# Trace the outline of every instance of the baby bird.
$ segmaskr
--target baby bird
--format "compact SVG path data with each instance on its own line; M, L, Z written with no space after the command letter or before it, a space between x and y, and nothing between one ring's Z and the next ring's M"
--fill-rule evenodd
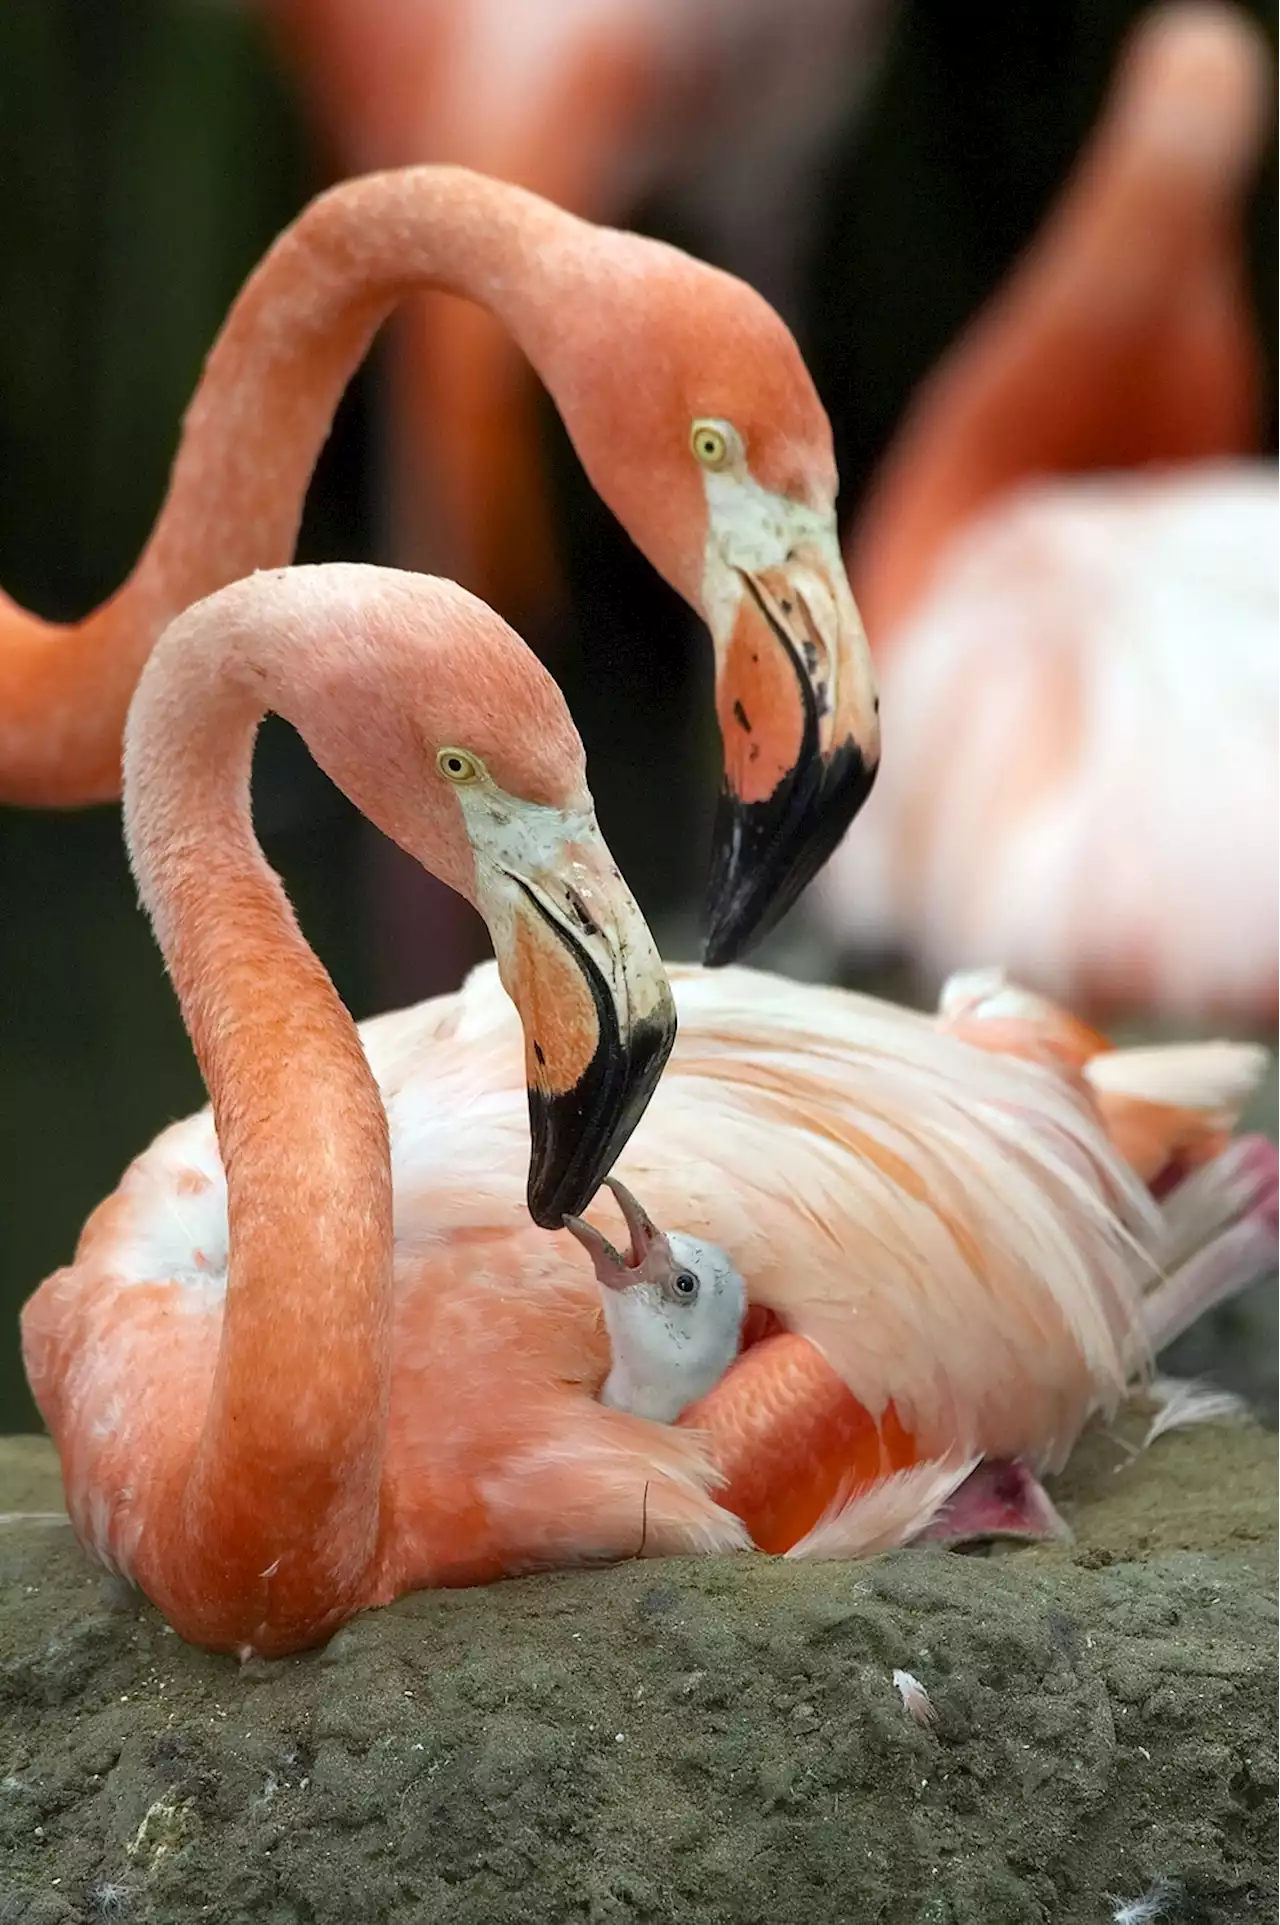
M724 1251L712 1243L678 1232L659 1232L639 1202L618 1179L604 1179L619 1203L630 1234L629 1258L624 1258L602 1234L583 1219L566 1215L565 1226L591 1255L600 1289L613 1364L599 1396L603 1405L654 1421L673 1424L685 1409L714 1387L737 1355L747 1300L746 1285Z

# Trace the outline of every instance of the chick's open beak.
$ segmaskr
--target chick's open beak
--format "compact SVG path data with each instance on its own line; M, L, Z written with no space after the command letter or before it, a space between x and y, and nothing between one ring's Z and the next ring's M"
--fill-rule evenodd
M724 747L724 778L714 835L705 960L711 966L735 962L779 921L832 853L870 792L879 761L878 701L870 653L833 533L797 546L777 565L737 572L742 587L732 631L717 648L717 706Z
M667 1238L657 1230L636 1197L617 1178L609 1177L604 1180L617 1200L630 1234L629 1253L625 1258L610 1241L590 1223L575 1215L566 1215L564 1225L591 1256L598 1281L611 1290L626 1290L638 1281L651 1281L650 1270L664 1266L669 1271L675 1269Z
M591 817L570 820L551 858L506 867L510 914L491 921L502 978L520 1013L524 1033L531 1130L528 1207L535 1222L546 1229L560 1229L566 1215L582 1212L619 1155L653 1094L675 1038L676 1018L671 990L652 938Z

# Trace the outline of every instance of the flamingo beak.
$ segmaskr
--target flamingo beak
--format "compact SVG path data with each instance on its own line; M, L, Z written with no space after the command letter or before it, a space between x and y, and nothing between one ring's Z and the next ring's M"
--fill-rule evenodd
M591 1256L598 1282L610 1290L625 1291L638 1281L646 1280L655 1258L665 1258L672 1269L668 1240L655 1227L637 1198L616 1178L608 1177L604 1181L616 1198L628 1228L630 1239L629 1253L625 1258L610 1241L590 1223L575 1215L566 1215L563 1224Z
M834 533L794 547L778 565L738 572L741 589L731 633L717 644L717 707L725 752L724 779L715 826L704 961L711 967L735 962L775 926L831 855L870 793L879 762L879 706L870 654Z
M590 816L571 822L553 860L505 870L508 884L514 884L510 916L493 930L502 978L518 1009L524 1032L531 1135L527 1196L530 1214L540 1227L554 1229L587 1206L638 1123L653 1093L674 1041L677 1021L670 987L652 937Z

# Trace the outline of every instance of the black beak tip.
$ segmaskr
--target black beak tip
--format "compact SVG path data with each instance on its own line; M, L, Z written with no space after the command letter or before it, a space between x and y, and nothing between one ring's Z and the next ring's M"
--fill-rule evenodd
M708 891L708 929L704 944L704 964L719 968L740 960L776 926L830 857L871 792L878 764L867 762L856 744L848 740L827 759L814 755L801 761L770 798L760 803L743 803L727 788L722 789L716 819L713 865Z
M705 967L716 968L732 965L751 945L752 937L750 931L744 936L735 928L733 919L729 918L712 926L706 936L703 949L703 962Z
M559 1095L529 1088L531 1151L527 1188L527 1206L534 1223L542 1229L560 1230L567 1215L582 1215L622 1151L648 1105L674 1043L676 1031L674 1002L634 1023L625 1045L618 1040L616 1025L606 1029L586 1070L573 1088Z
M559 1230L565 1226L570 1216L577 1216L577 1210L569 1207L568 1201L561 1198L562 1185L550 1177L549 1173L535 1169L535 1164L531 1162L527 1184L526 1201L530 1216L537 1227L546 1230Z

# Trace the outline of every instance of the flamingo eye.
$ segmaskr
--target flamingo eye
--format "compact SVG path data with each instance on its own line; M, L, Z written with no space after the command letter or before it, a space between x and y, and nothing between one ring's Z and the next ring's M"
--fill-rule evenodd
M730 456L730 441L725 429L715 422L706 420L694 421L691 431L690 445L698 461L707 468L717 470L724 467Z
M698 1278L690 1271L679 1271L672 1279L671 1288L674 1295L683 1301L690 1302L696 1298L699 1288Z
M447 780L458 785L469 783L480 779L484 772L483 765L479 758L467 751L459 748L445 747L438 751L436 758L438 768Z

